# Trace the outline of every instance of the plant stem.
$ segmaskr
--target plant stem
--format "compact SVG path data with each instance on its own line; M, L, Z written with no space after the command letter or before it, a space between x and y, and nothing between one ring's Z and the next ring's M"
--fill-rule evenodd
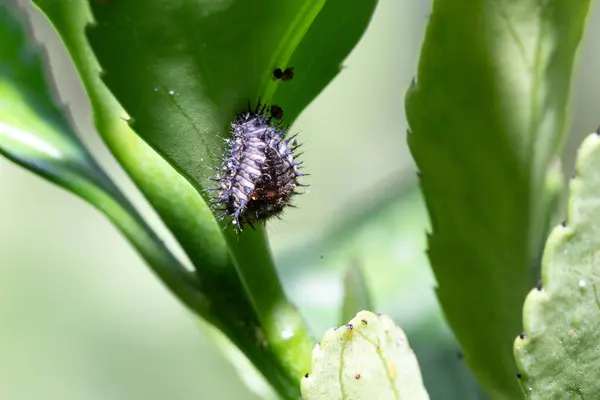
M287 298L277 274L266 236L265 226L257 226L256 230L248 229L238 236L233 232L227 235L229 242L236 259L238 273L251 300L263 331L265 343L269 345L290 377L299 382L302 376L310 370L310 363L311 353L315 343L309 334L299 312Z

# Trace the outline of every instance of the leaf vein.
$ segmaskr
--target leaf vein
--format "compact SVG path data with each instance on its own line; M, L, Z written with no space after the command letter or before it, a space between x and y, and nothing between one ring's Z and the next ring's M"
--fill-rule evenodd
M400 394L395 384L394 383L392 378L388 372L387 364L385 359L381 353L380 344L374 342L368 339L365 335L360 332L358 333L362 338L375 347L376 353L381 362L384 369L386 375L390 384L391 389L393 392L396 400L400 400Z

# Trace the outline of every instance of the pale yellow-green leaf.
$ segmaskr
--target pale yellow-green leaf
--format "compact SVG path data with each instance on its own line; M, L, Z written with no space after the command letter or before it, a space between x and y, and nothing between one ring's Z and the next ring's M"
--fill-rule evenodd
M518 378L527 399L543 400L548 399L600 399L600 304L598 290L600 277L600 137L595 133L588 136L581 146L577 157L576 176L571 180L567 219L564 223L554 228L546 243L542 262L541 285L530 291L525 301L523 311L523 333L514 341L514 353L518 369Z
M423 385L418 363L403 331L387 315L379 315L366 311L361 311L346 325L327 331L324 336L323 341L314 348L312 356L311 371L307 373L301 382L303 400L424 400L430 399Z

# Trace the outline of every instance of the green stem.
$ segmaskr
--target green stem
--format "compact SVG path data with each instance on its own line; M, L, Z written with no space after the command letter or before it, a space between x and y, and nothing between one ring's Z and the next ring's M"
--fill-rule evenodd
M264 226L258 226L256 230L248 229L239 236L232 232L228 235L228 240L237 262L237 269L257 315L266 341L292 379L299 379L310 370L310 360L312 349L315 343L310 336L298 311L287 298L279 280L268 243Z

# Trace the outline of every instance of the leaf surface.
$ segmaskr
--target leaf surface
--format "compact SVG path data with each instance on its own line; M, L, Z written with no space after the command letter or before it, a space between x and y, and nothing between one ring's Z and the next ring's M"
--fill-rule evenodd
M321 342L313 349L311 370L301 381L303 400L368 400L372 399L387 400L428 400L429 396L423 386L418 363L403 331L386 315L377 315L367 311L361 311L345 325L327 330Z
M88 32L90 42L104 72L104 81L130 115L136 132L192 182L200 191L213 185L206 181L213 174L205 168L219 162L221 138L228 135L229 124L238 112L245 111L250 103L253 107L258 99L282 107L285 120L290 124L339 71L342 62L364 31L377 1L303 0L249 2L244 0L207 0L203 1L181 0L166 2L157 0L123 2L91 2L96 23ZM293 79L286 81L272 79L275 68L284 69L293 68Z
M567 221L553 230L546 244L543 260L541 285L531 291L527 297L523 312L524 333L515 340L514 351L518 367L521 385L528 399L569 398L583 399L600 397L600 361L597 356L600 351L600 304L599 297L600 275L600 260L598 250L600 223L600 141L598 134L592 134L584 141L579 152L576 169L578 175L571 180L568 216Z

